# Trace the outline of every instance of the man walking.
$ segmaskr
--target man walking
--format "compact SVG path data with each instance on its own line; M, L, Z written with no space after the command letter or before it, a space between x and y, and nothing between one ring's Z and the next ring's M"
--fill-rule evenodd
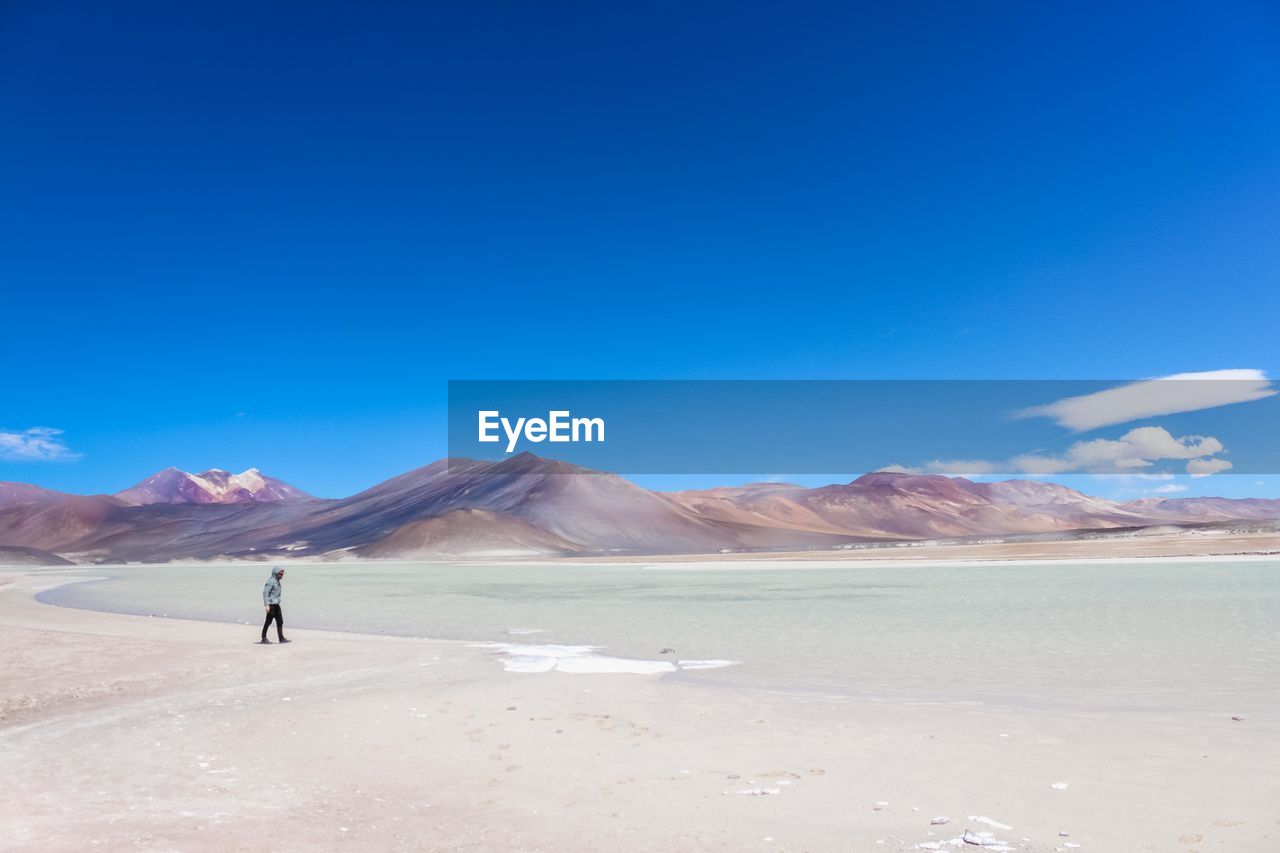
M260 644L271 644L267 637L267 630L274 619L279 643L284 643L292 642L283 636L283 619L280 604L282 590L281 583L284 576L284 569L277 567L273 567L271 574L263 589L263 601L266 614L266 619L263 625Z

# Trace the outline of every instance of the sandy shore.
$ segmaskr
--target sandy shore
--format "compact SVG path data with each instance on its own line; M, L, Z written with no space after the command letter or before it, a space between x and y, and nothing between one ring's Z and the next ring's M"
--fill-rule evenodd
M662 850L906 850L986 831L1016 850L1266 851L1280 846L1280 710L1254 710L1237 722L1228 706L1219 714L1176 714L1156 709L1090 713L967 704L897 704L710 689L655 676L505 673L492 652L455 643L297 631L290 646L257 647L253 627L104 614L42 605L31 597L42 588L92 574L42 571L0 573L0 647L5 650L0 715L0 848L11 850ZM999 678L997 662L973 662Z

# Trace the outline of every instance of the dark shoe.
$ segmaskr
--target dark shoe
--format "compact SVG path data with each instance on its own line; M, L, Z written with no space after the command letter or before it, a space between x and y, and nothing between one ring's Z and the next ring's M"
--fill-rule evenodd
M271 641L265 638L260 639L260 644L271 644Z
M282 644L289 643L292 641L286 638L281 638L277 641Z

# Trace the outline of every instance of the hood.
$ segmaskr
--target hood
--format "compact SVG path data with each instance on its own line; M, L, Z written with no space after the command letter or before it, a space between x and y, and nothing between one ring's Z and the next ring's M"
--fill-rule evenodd
M269 582L273 580L278 580L280 579L276 576L284 570L277 566L272 568L268 578Z

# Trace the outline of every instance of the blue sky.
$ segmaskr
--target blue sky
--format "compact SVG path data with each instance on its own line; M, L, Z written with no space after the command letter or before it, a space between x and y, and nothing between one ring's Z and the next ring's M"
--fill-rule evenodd
M1235 367L1277 373L1280 259L1280 11L1272 4L927 5L905 12L846 4L222 4L17 2L0 7L0 174L3 386L0 431L55 427L79 458L60 462L0 461L0 477L78 491L115 491L162 467L262 469L320 495L343 495L444 455L446 379L703 378L1136 378ZM1280 490L1220 475L1190 485L1198 491Z

